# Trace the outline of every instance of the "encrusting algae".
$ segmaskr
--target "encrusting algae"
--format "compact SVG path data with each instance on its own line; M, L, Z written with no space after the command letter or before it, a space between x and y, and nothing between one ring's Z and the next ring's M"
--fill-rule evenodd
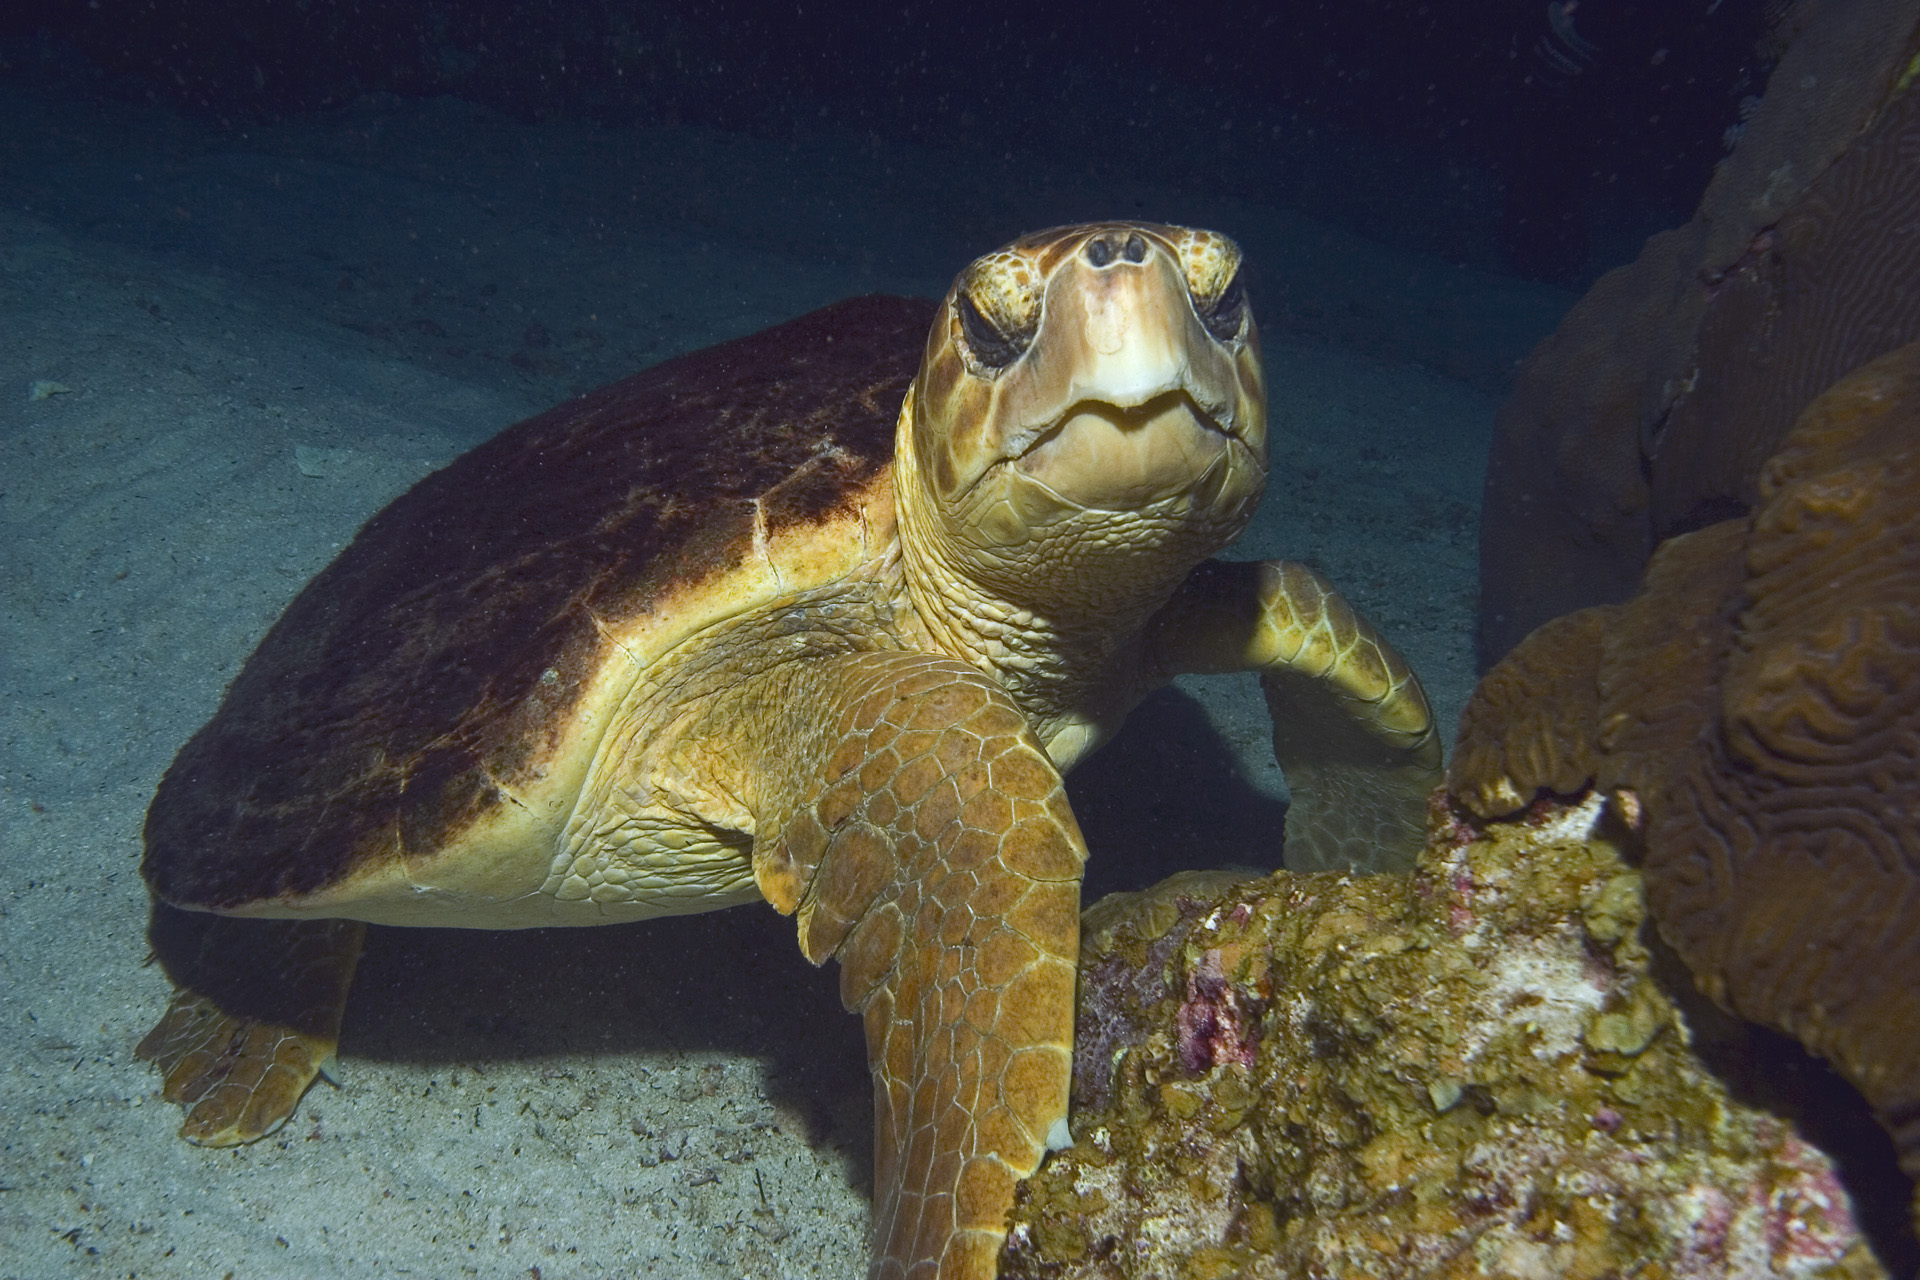
M1001 1261L1003 1277L1434 1277L1546 1278L1867 1277L1887 1274L1864 1241L1832 1161L1775 1115L1737 1100L1702 1061L1687 1019L1657 978L1644 934L1640 875L1621 855L1630 833L1597 795L1573 806L1543 801L1521 821L1478 828L1438 808L1432 838L1411 875L1193 873L1094 905L1084 919L1073 1125L1077 1141L1022 1187Z

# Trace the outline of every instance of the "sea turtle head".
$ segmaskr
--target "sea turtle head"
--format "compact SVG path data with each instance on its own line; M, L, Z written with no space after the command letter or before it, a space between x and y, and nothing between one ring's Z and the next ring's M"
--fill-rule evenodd
M1212 232L1148 224L1102 223L1033 233L972 263L955 280L936 319L900 425L894 480L910 562L946 582L939 590L951 596L955 578L1005 605L1062 620L1073 614L1109 616L1158 608L1191 566L1231 541L1250 517L1264 486L1266 470L1265 396L1256 331L1241 279L1241 253L1232 240Z

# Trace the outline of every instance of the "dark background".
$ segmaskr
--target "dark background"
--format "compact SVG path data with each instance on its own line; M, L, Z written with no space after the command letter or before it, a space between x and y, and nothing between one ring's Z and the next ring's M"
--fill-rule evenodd
M1577 289L1636 250L1642 237L1689 217L1742 106L1765 82L1770 0L1459 0L1451 4L1390 0L1077 6L962 2L860 8L826 3L649 5L602 0L561 3L429 0L64 0L50 5L0 5L0 73L76 80L104 94L159 102L237 125L345 105L366 94L455 95L525 118L582 117L608 123L693 124L774 137L809 129L851 130L938 147L993 148L1051 166L1082 166L1090 178L1152 176L1227 195L1293 206L1407 246ZM1476 200L1382 198L1377 178L1397 164L1459 174L1492 193ZM1558 9L1578 40L1555 28Z

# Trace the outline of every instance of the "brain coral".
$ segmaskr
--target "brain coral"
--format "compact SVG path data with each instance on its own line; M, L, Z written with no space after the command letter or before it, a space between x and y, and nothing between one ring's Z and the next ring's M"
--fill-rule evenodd
M1783 1029L1831 1061L1861 1090L1893 1135L1907 1170L1920 1175L1920 342L1876 359L1831 387L1800 416L1781 449L1762 467L1755 513L1664 543L1634 600L1565 617L1538 630L1489 673L1464 714L1449 787L1482 817L1512 812L1539 790L1625 789L1644 810L1648 901L1661 930L1709 994L1739 1015Z

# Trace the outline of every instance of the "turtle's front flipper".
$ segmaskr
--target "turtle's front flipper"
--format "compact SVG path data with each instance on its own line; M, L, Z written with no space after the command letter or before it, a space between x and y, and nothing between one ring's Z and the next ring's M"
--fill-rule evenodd
M1409 866L1423 839L1426 799L1440 780L1441 745L1424 692L1408 665L1324 578L1306 566L1285 561L1236 563L1210 561L1198 566L1154 620L1150 636L1151 656L1163 675L1258 670L1274 726L1274 747L1293 796L1287 819L1286 862L1293 869L1399 870Z
M956 661L921 654L871 653L810 661L780 673L782 707L770 710L763 776L782 779L763 805L754 854L756 880L778 910L796 915L802 949L814 963L839 958L843 1001L863 1016L875 1086L876 1153L873 1276L972 1280L992 1277L1016 1183L1034 1171L1048 1145L1065 1144L1078 940L1078 896L1085 849L1055 769L1006 693L984 675Z
M180 1136L199 1145L234 1146L266 1136L285 1122L336 1046L347 990L360 952L365 926L358 921L243 919L182 910L155 899L149 930L150 945L177 989L168 1011L137 1047L138 1056L153 1062L164 1075L163 1098L188 1108Z

